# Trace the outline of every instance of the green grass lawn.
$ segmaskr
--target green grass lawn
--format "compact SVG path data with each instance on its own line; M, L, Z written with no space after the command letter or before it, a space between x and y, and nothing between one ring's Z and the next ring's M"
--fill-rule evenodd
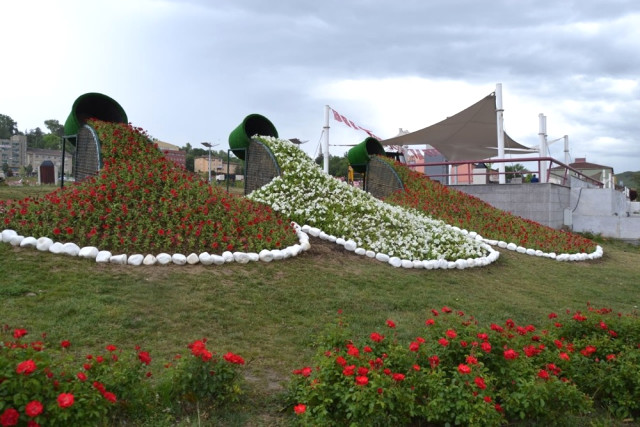
M341 247L313 239L311 250L295 258L271 263L230 264L223 266L163 266L141 267L98 264L87 260L0 245L0 323L38 333L45 331L52 340L70 339L75 350L81 353L96 351L111 343L124 347L138 345L150 351L157 371L177 353L186 353L186 343L204 337L209 338L209 347L220 352L232 351L246 358L247 395L241 407L223 415L200 414L205 418L229 425L269 425L286 424L289 413L284 415L277 394L282 391L291 371L308 363L314 351L313 340L341 310L352 327L363 335L384 328L385 319L393 319L404 333L419 334L430 309L446 306L474 315L483 324L514 319L518 324L538 323L552 311L586 309L587 301L596 307L609 307L622 312L635 311L640 303L638 284L638 265L640 248L619 242L603 240L604 256L596 261L565 263L501 250L500 260L486 267L461 270L402 270L344 251ZM2 187L0 198L15 198Z

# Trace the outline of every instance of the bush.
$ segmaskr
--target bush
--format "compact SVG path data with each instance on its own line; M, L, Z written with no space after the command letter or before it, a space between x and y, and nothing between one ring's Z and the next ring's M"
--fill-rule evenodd
M294 370L287 397L300 425L378 425L424 423L436 424L490 425L524 420L543 423L568 421L567 415L579 417L589 413L594 405L616 417L636 417L640 415L640 323L636 314L623 316L608 309L594 310L590 306L586 314L567 312L560 317L552 313L540 328L533 325L518 325L510 319L503 325L480 326L473 318L445 307L440 310L434 310L412 342L401 342L397 339L395 322L387 320L387 333L373 332L366 338L353 338L343 318L315 343L319 350L310 366Z

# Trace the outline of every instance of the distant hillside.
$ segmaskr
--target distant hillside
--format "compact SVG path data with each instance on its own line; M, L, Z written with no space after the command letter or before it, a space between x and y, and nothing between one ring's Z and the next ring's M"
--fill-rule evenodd
M616 175L618 185L621 181L624 186L636 189L640 189L640 171L634 172L627 171Z

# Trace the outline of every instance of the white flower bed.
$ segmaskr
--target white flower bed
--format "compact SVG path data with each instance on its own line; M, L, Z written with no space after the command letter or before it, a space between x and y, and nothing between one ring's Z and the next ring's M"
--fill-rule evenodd
M432 261L436 265L452 268L452 264L460 260L455 268L488 264L498 259L498 253L485 243L469 236L439 220L431 218L419 211L391 205L378 200L368 193L328 176L303 152L289 141L267 137L260 137L261 141L273 151L283 174L246 197L252 200L262 202L296 221L310 226L309 235L324 233L327 237L335 235L336 243L341 244L347 249L366 255L368 250L377 259L389 257L387 262L395 266L406 266Z

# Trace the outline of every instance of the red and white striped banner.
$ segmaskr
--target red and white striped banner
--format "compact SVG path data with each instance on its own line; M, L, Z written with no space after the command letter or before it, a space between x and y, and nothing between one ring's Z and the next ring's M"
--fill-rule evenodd
M338 112L331 108L331 110L333 113L334 120L335 120L344 124L347 126L356 130L361 130L366 132L369 136L374 138L380 141L382 139L378 137L369 130L357 125L352 121L348 119L343 115L339 114Z

